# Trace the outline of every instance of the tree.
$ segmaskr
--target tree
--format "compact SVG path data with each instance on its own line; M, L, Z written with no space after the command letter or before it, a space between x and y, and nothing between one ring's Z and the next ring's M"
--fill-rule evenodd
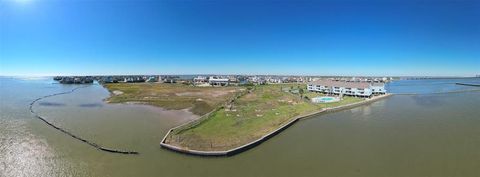
M304 89L302 88L300 88L299 91L301 97L303 97L304 91Z

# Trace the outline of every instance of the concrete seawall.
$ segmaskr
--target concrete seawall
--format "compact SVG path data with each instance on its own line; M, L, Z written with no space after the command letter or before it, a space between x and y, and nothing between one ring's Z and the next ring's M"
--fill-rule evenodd
M186 154L190 155L203 156L209 156L213 157L218 156L231 156L243 152L256 146L264 142L274 136L278 134L300 120L310 118L316 115L323 113L333 112L348 109L362 105L374 102L381 99L391 96L391 94L385 94L387 95L382 95L369 99L360 102L348 104L346 105L329 108L323 109L318 111L303 115L298 116L289 121L273 131L257 139L246 144L229 150L221 151L203 151L188 149L168 144L165 142L170 133L171 133L177 129L190 123L188 122L179 126L173 128L169 130L160 143L161 147L172 151Z

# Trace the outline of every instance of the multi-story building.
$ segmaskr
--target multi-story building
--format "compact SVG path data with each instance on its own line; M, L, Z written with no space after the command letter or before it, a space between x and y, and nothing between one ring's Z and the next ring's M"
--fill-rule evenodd
M385 84L383 83L372 83L370 88L372 89L372 93L375 94L384 94L386 93Z
M208 84L208 78L204 76L198 76L194 78L193 77L193 81L194 85L199 85Z
M341 81L323 80L319 80L308 83L307 90L311 91L324 93L328 94L347 95L352 96L369 97L373 94L379 94L387 92L384 88L384 86L379 83L372 84L367 82L349 82Z
M210 78L209 76L208 82L210 85L217 86L227 86L229 84L229 80L228 78L224 78L212 76Z

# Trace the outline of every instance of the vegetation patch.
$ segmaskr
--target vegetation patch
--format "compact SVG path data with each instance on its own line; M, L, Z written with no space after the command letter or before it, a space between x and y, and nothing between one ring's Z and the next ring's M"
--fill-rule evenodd
M235 87L197 87L181 84L146 83L113 83L104 85L110 92L115 93L111 97L107 99L107 102L112 103L130 103L128 102L148 104L161 107L167 109L176 109L174 110L188 109L195 114L199 115L203 115L211 111L220 106L240 92L245 91L245 88Z
M317 104L312 103L308 100L308 96L313 96L318 93L304 93L305 90L304 85L290 84L279 84L277 85L266 85L258 86L249 93L224 106L224 107L214 112L200 123L180 131L173 131L166 139L165 143L188 149L207 151L218 150L227 150L241 146L257 139L273 131L291 120L297 116L307 114L325 108L339 106L364 100L360 98L346 97L337 103Z
M166 139L165 143L188 149L207 151L227 150L244 145L261 137L273 131L298 116L303 115L326 108L339 106L361 101L364 99L352 97L344 97L340 102L317 104L310 102L310 98L324 95L320 93L307 92L305 84L280 84L243 87L197 87L181 84L139 83L116 83L103 85L113 93L122 93L112 95L107 101L111 103L124 103L131 102L148 104L169 109L188 109L198 115L206 115L196 121L185 125L171 132Z

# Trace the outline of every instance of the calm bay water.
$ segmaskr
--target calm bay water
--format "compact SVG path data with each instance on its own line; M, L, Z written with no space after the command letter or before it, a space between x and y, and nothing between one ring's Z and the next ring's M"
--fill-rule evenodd
M480 91L436 94L431 93L478 89L473 87L455 85L458 79L401 81L390 84L387 88L394 93L421 93L417 95L397 95L374 103L349 110L319 116L307 120L301 121L275 137L257 147L236 156L225 158L205 158L178 154L159 148L159 142L168 129L196 117L185 111L167 111L149 106L135 105L119 105L105 104L102 100L110 94L99 85L93 85L68 95L62 95L42 100L33 108L50 121L84 138L105 146L138 151L142 154L137 156L113 154L99 151L48 126L34 117L28 110L28 104L33 100L42 96L70 90L79 86L54 84L50 78L29 79L21 78L0 78L0 176L201 176L366 176L403 176L407 177L424 176L480 176ZM468 82L479 82L479 79L467 79Z

